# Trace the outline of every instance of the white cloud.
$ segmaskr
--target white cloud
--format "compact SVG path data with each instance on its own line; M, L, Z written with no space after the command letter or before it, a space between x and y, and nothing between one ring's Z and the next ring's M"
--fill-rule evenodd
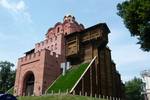
M16 12L24 12L26 8L25 9L26 6L24 2L24 1L21 0L21 1L15 3L11 2L8 0L0 0L0 5L5 8L11 11Z
M22 16L21 20L23 18L25 18L27 21L32 22L30 13L28 12L27 7L27 6L23 0L21 0L17 2L13 2L9 0L0 0L0 6L8 10L13 16L15 20L17 19L18 21L18 18L16 18Z

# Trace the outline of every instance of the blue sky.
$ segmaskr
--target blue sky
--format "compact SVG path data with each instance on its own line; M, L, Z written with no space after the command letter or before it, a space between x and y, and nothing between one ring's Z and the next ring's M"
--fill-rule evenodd
M81 23L86 27L88 27L102 22L106 22L111 31L109 35L109 43L108 45L112 51L112 58L115 62L118 70L121 74L122 80L127 81L135 76L139 76L139 74L142 70L150 68L150 53L144 52L139 49L139 45L136 45L137 39L133 37L131 37L129 31L125 27L123 23L121 18L116 15L117 11L116 7L117 3L124 1L122 0L0 0L0 60L4 61L5 60L12 62L17 66L17 59L23 55L23 53L33 48L35 43L41 41L45 38L45 33L47 32L48 28L53 26L56 22L61 21L66 14L71 14L75 16L77 21Z

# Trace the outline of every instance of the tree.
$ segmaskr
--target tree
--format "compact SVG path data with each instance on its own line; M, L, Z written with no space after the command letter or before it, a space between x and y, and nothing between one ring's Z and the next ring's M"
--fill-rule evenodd
M5 92L9 89L14 85L15 75L15 71L11 69L14 67L14 64L11 63L7 61L2 62L4 61L1 61L0 64L0 89L1 91L5 91Z
M143 82L142 81L140 78L136 78L135 76L135 78L125 83L125 91L126 99L129 100L144 100L144 96L142 94L141 96Z
M140 44L140 48L145 51L150 51L150 0L129 0L122 2L117 5L118 13L117 13L123 20L125 25L129 30L131 34L131 36L135 36L138 40L138 43L136 44Z

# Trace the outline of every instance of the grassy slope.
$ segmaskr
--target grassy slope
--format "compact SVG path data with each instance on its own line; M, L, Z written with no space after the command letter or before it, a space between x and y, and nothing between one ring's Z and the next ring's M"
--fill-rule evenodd
M60 89L61 92L66 92L68 88L68 91L70 91L70 90L74 85L79 78L87 67L88 66L87 62L86 64L82 64L78 66L75 66L66 72L65 76L61 75L56 81L48 90L48 91L46 92L51 93L52 90L54 93L58 93Z
M78 96L68 95L58 95L60 96L56 95L54 96L28 96L22 97L18 97L18 100L106 100L104 99L99 99L82 96Z

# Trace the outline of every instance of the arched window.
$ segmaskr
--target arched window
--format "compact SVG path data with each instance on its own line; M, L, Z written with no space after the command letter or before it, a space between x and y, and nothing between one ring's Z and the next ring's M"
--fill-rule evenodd
M55 40L57 40L57 36L55 36Z
M50 38L51 43L52 42L52 38Z
M66 37L67 33L67 31L65 34Z
M57 31L58 34L60 30L60 29L58 26Z
M53 51L53 45L51 45L51 51Z
M57 43L55 43L55 51L57 48Z
M48 38L46 41L46 45L48 42Z

